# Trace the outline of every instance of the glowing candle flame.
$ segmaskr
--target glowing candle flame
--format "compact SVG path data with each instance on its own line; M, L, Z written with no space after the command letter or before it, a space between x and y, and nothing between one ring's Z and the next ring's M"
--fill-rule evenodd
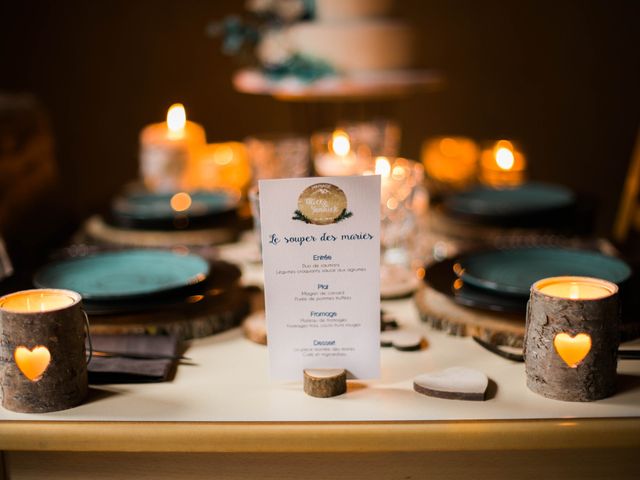
M190 208L192 201L190 195L184 192L179 192L172 196L170 203L173 210L177 212L181 212L186 210Z
M334 152L340 157L344 157L349 154L351 148L349 136L345 131L338 130L333 133L331 143L331 147Z
M181 104L177 103L172 105L169 109L167 113L167 117L166 121L170 136L174 138L180 138L184 135L184 131L186 123L186 114L184 106Z
M377 157L375 161L375 174L380 175L385 178L389 177L391 173L391 166L389 160L385 157Z
M576 299L580 298L580 289L577 284L574 283L570 285L569 290L569 298L572 299Z
M495 156L497 165L503 170L510 170L514 167L515 159L513 152L509 149L505 147L501 147L497 149Z

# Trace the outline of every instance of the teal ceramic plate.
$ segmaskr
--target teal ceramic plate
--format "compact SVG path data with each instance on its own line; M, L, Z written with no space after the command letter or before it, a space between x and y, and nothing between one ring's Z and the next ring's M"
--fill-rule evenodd
M115 200L113 206L113 215L140 221L171 221L177 213L193 218L218 214L236 209L239 201L238 196L230 192L220 190L216 191L200 191L188 193L189 199L177 202L179 212L173 209L172 204L173 193L129 193Z
M118 300L166 292L190 286L205 280L209 273L209 263L197 255L182 255L162 250L127 250L125 251L104 253L88 257L67 260L50 264L38 271L34 278L35 285L42 288L56 288L67 289L79 292L86 300Z
M629 278L631 271L630 267L622 260L595 252L554 248L524 248L516 249L491 251L474 254L459 259L458 274L467 284L505 294L528 296L532 284L541 279L549 277L571 275L601 278L620 284Z
M550 210L554 210L570 206L574 201L574 196L571 190L561 186L542 183L531 182L516 188L501 189L479 188L453 195L445 200L445 207L452 212L464 215L499 216L510 216L537 213Z

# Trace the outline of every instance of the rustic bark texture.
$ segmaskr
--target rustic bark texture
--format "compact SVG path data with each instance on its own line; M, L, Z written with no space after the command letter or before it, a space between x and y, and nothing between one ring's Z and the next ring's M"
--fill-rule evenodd
M176 245L203 246L217 245L232 242L237 239L237 232L235 228L231 227L210 228L194 230L179 230L173 231L129 229L108 225L101 216L96 215L89 218L83 227L83 232L95 241L109 245L144 247L172 247Z
M3 310L0 326L0 387L3 407L16 412L37 413L56 411L71 408L81 403L86 396L88 388L85 346L85 326L81 303L54 312L32 313L14 313ZM39 380L31 381L19 370L14 358L15 349L22 345L30 350L39 345L45 346L49 350L51 358L50 364Z
M105 315L91 315L91 333L98 334L136 334L159 335L173 335L181 341L209 336L238 326L242 320L250 311L250 301L248 293L240 287L235 285L216 295L207 295L205 299L196 303L185 303L181 305L146 311Z
M522 347L524 335L524 315L511 314L498 312L489 312L459 305L449 298L424 283L413 296L414 300L421 319L435 329L444 331L454 336L476 336L488 342L498 345L517 347Z
M619 326L619 306L617 293L604 299L586 300L570 300L546 295L532 289L528 308L524 350L527 385L532 391L549 398L568 401L591 401L608 397L615 392L616 381L617 351L620 339ZM554 339L556 335L563 332L573 337L580 333L585 333L591 337L591 349L584 359L573 369L560 357L554 346Z
M346 378L346 371L342 369L308 369L304 371L304 392L313 397L325 398L337 396L345 393L347 389Z

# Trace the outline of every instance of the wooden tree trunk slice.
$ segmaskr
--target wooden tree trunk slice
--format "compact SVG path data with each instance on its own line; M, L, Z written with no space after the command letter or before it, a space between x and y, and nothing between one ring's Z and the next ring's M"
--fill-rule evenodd
M172 247L177 245L200 246L218 245L224 243L235 241L237 237L237 231L231 227L226 227L207 229L176 231L135 230L116 227L107 224L102 217L97 215L89 218L82 229L92 240L111 245L146 247Z
M453 300L435 290L427 285L423 284L413 297L421 319L437 330L442 330L450 334L460 336L477 336L484 340L495 344L516 347L523 347L525 324L525 316L495 312L486 312L456 304Z
M201 304L185 304L178 308L123 315L99 315L90 317L91 332L97 334L125 334L174 335L180 340L206 337L238 326L243 318L250 312L250 306L248 294L240 286L230 289L222 294Z
M347 380L346 370L342 369L306 369L304 372L304 392L311 396L321 398L327 398L337 396L346 392L347 388L346 378Z

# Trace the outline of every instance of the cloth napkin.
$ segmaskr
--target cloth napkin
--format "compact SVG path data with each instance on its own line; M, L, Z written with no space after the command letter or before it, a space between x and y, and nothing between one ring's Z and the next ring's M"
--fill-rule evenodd
M89 384L125 383L139 383L160 382L169 380L175 370L177 360L153 359L135 359L119 357L101 357L93 356L88 366ZM93 350L98 351L146 354L176 355L178 351L178 340L172 336L128 335L91 335Z

